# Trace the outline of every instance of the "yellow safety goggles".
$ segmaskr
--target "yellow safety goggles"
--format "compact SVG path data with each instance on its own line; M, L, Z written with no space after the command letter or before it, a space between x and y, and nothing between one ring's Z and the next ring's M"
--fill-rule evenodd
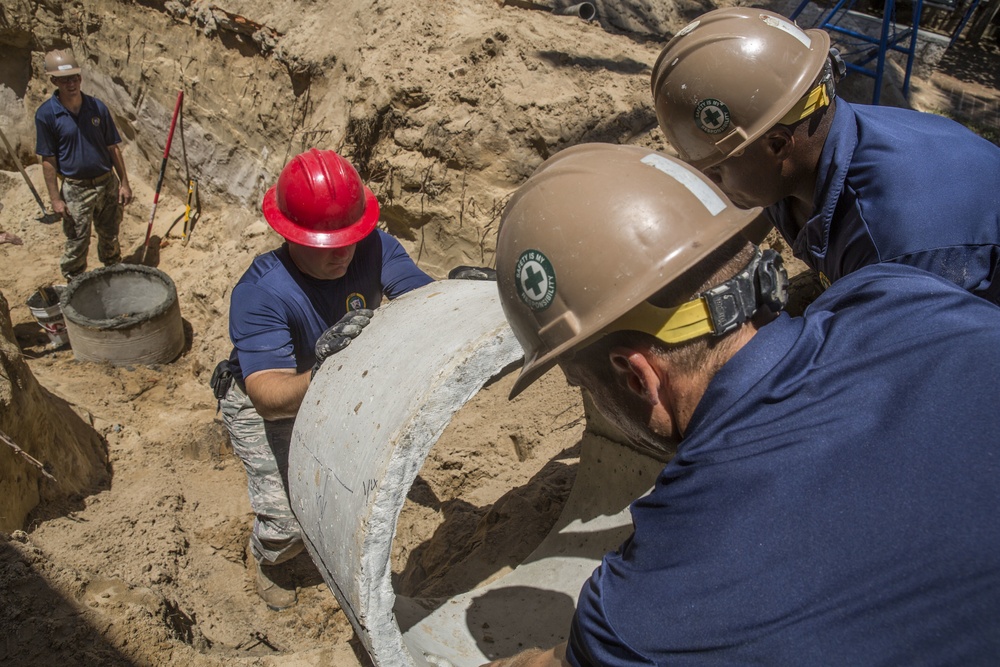
M595 338L615 332L628 330L644 332L667 344L677 344L707 335L720 336L733 330L753 317L760 308L765 307L774 312L781 310L787 302L787 275L780 255L771 249L762 252L759 247L745 268L732 278L677 307L660 308L644 300L600 331Z
M701 297L673 308L660 308L644 301L600 332L606 334L618 331L633 330L649 334L668 344L676 344L706 335L714 333L715 329L706 299Z
M781 125L792 125L810 116L818 110L831 104L828 79L825 77L821 81L796 103L777 123Z

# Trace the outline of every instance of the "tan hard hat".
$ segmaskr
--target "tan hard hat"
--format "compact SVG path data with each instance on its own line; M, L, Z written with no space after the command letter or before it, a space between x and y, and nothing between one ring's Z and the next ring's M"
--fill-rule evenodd
M769 11L748 7L734 7L709 11L678 32L662 50L653 68L651 87L660 128L682 159L701 170L718 163L742 149L780 121L800 102L804 107L829 58L830 38L826 32L816 29L802 30L787 18ZM806 117L800 112L794 120Z
M555 364L558 356L584 343L634 309L738 233L758 215L760 209L738 210L709 179L675 158L642 147L592 143L565 149L542 164L511 198L502 215L497 245L498 286L505 315L525 353L524 365L511 393L514 397Z
M75 75L80 73L81 69L78 65L74 56L71 52L60 50L55 50L46 54L44 61L46 73L54 77L62 77Z

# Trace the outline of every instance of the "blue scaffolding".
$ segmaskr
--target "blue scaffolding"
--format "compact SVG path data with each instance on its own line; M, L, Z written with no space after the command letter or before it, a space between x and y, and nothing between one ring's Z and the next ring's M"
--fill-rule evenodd
M816 27L832 33L841 34L853 39L860 44L867 44L873 47L862 50L858 59L851 60L852 54L847 53L843 54L847 69L875 78L872 104L878 104L880 95L885 66L886 55L891 51L901 52L907 56L902 94L908 98L910 80L917 43L918 28L924 0L912 0L913 9L912 25L901 30L897 29L895 18L896 8L895 0L885 0L884 9L879 37L875 38L839 24L854 5L857 0L838 0L834 7L822 16ZM790 17L795 21L811 0L802 0ZM869 65L875 60L874 69Z

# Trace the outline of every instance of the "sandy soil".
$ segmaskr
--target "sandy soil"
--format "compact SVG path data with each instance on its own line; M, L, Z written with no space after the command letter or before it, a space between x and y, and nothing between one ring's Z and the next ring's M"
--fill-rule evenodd
M391 3L392 11L371 13L385 41L369 30L348 55L327 56L314 42L332 24L331 9L295 26L287 3L231 2L229 12L256 17L286 35L279 54L266 50L268 31L254 33L258 46L225 43L246 60L259 47L269 59L256 70L229 54L210 67L217 54L200 36L186 56L178 31L189 24L211 32L194 18L197 3L147 3L173 12L162 31L173 36L172 52L162 43L138 65L123 54L136 45L129 22L114 17L104 0L63 19L83 42L102 32L121 76L139 81L183 66L188 77L219 81L192 105L188 151L217 169L205 178L204 211L186 247L169 227L185 209L175 163L159 204L148 262L171 275L178 288L188 344L178 360L157 367L120 367L75 361L70 348L53 350L24 304L38 286L57 282L61 230L38 221L40 211L17 170L0 171L0 232L18 236L24 244L0 243L0 291L10 303L14 332L30 371L49 392L66 402L104 439L111 475L103 487L37 508L22 530L0 535L0 661L4 665L364 665L366 660L342 611L307 559L300 563L300 603L286 612L269 612L257 597L245 566L251 518L242 466L231 452L206 381L215 362L227 353L228 292L255 255L279 244L253 205L289 153L312 142L345 147L363 164L385 206L385 224L435 278L457 263L490 262L497 215L509 190L551 152L584 140L625 141L663 148L648 105L648 68L659 49L648 37L533 11L458 1L445 17L416 3ZM556 518L571 484L584 417L580 396L555 373L511 405L506 402L506 379L485 390L460 412L429 458L401 518L394 549L394 572L399 589L443 596L502 574L526 555ZM135 102L150 90L144 85L119 99L137 113L125 146L136 198L122 226L122 247L134 260L140 258L160 156ZM298 96L285 107L274 88L279 72L291 77ZM16 117L22 155L31 154L30 114ZM44 91L44 83L32 82L18 103L31 111ZM678 2L674 27L708 7ZM207 157L215 143L232 142L236 158ZM40 167L29 162L26 172L47 203ZM51 40L55 25L41 20L29 28ZM918 83L921 94L938 102L929 79ZM283 150L267 150L266 135L285 141ZM219 27L215 42L237 39ZM251 154L258 160L244 169L238 162ZM93 247L89 266L99 266Z
M24 245L0 245L3 266L19 268L0 278L0 289L10 302L15 333L32 373L47 390L69 402L105 438L112 476L105 489L42 507L31 515L26 530L0 536L0 628L5 629L0 655L3 664L283 664L360 665L352 628L308 558L299 558L300 604L282 613L269 612L257 597L245 566L251 519L242 465L232 454L207 384L210 358L198 350L225 354L226 291L238 275L212 268L222 247L236 248L245 263L278 241L261 223L250 223L238 240L227 239L225 221L208 209L185 247L171 234L158 250L158 266L177 282L189 344L177 361L156 367L123 367L75 361L70 347L54 350L24 304L37 286L54 281L62 237L58 226L39 223L39 209L17 173L2 172L0 227L22 238ZM576 446L584 428L580 395L552 373L543 385L508 405L509 377L481 392L458 415L432 451L403 512L394 551L394 571L400 590L440 595L468 588L507 571L529 553L555 521L573 481ZM129 208L123 228L123 248L139 252L147 222L137 206ZM169 195L161 200L154 227L165 230L184 205ZM27 168L37 187L43 186L39 167ZM140 184L137 198L149 200L153 193ZM100 266L92 247L90 266Z

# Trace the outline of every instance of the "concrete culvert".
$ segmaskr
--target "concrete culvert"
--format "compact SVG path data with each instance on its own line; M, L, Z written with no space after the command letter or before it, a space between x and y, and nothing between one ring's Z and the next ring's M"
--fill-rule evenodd
M581 441L575 481L558 519L538 546L510 571L470 589L454 590L445 598L410 597L395 589L390 569L397 522L409 492L430 451L456 413L489 382L503 383L520 365L521 350L503 316L495 282L448 280L430 284L382 307L360 337L317 372L296 419L289 459L289 493L308 550L377 667L472 667L513 654L525 645L551 646L565 640L579 590L605 552L616 548L632 529L627 505L651 486L662 464L603 438L586 434ZM547 400L525 392L524 400Z
M106 361L114 365L167 363L176 358L183 349L185 340L176 288L169 276L155 268L138 265L121 264L86 273L73 279L62 294L61 305L75 359L82 361Z

